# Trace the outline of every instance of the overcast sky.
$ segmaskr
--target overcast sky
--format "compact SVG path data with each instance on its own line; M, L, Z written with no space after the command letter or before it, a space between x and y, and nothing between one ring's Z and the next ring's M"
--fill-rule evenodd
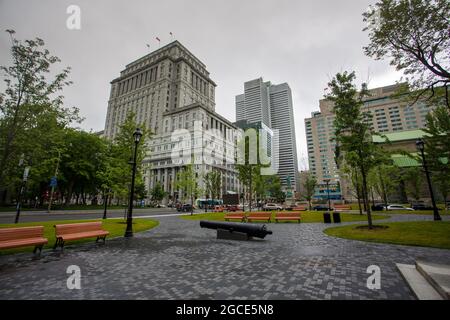
M386 61L375 61L365 56L362 48L368 41L361 15L374 0L217 0L130 0L126 1L106 0L73 1L57 0L0 0L0 65L10 64L10 41L5 29L15 29L17 39L43 38L51 53L61 58L63 66L71 66L72 70L70 77L74 84L64 90L66 105L78 107L86 119L82 125L84 129L98 131L104 128L110 83L128 63L159 47L155 37L161 38L161 47L171 41L169 32L206 65L212 79L217 83L216 94L216 111L230 120L235 121L234 96L243 92L243 82L260 77L275 84L286 82L290 85L293 95L299 165L299 169L304 169L307 152L303 118L309 117L312 111L318 110L318 102L323 96L327 83L336 72L347 70L355 70L360 81L369 81L369 88L392 84L401 77ZM66 10L71 3L81 8L81 30L69 30L66 26L67 15Z

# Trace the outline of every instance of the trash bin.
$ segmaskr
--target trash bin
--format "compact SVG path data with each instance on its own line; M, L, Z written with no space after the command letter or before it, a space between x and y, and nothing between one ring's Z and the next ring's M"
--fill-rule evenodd
M323 214L324 222L325 223L331 223L331 216L329 212L327 212Z
M333 212L333 219L334 223L341 223L341 219L340 214L339 212Z

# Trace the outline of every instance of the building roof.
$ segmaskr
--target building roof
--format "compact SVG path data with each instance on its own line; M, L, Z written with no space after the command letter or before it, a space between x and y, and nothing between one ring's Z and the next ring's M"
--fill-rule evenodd
M421 166L421 163L420 163L415 159L406 155L395 154L391 156L391 158L396 166L401 167L417 167ZM418 154L416 153L411 153L411 156L416 155Z
M224 117L213 110L211 110L206 107L202 104L198 102L194 102L194 103L169 111L163 113L163 116L168 116L182 112L195 108L201 108L213 116L217 118L228 125L234 129L238 129L238 127L233 123Z
M412 140L416 140L421 138L425 136L429 136L430 135L422 130L410 130L408 131L403 131L397 132L387 133L381 136L377 135L372 136L373 142L376 143L384 143L388 141L393 142L405 141Z

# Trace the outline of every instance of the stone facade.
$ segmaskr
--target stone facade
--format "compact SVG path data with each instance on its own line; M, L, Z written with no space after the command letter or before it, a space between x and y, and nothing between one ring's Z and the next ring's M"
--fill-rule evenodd
M133 112L136 116L136 121L152 131L154 135L146 146L148 152L144 162L144 178L147 189L151 190L156 182L160 182L169 194L165 202L180 195L180 190L174 190L174 182L176 175L187 163L174 163L175 151L178 142L173 140L174 135L179 137L181 132L184 136L191 135L192 143L190 143L192 153L198 153L198 147L203 152L205 145L214 146L211 159L200 163L194 160L195 171L201 188L203 183L202 176L210 170L216 169L222 173L223 191L239 192L239 184L232 160L234 156L235 144L240 131L226 119L215 112L215 83L210 77L205 65L190 52L179 41L175 41L127 65L118 78L112 81L105 126L104 136L110 139L114 139L128 112ZM211 142L211 130L216 130L215 142ZM200 123L197 128L201 133L195 131L195 122ZM194 140L194 131L198 138ZM202 140L198 140L199 133Z

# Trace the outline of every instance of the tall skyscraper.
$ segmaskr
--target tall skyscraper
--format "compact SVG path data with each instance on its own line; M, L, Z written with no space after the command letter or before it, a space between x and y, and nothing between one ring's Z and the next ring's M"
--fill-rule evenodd
M325 199L327 195L326 185L323 179L331 179L330 186L330 195L332 199L339 199L343 198L347 199L351 197L350 187L347 181L340 176L335 160L334 126L333 124L335 116L333 112L333 103L324 99L319 101L319 105L320 111L313 112L310 118L305 118L305 126L308 150L309 170L316 178L318 182L315 197ZM410 105L400 99L391 97L398 87L396 85L392 85L369 90L370 95L364 99L364 110L372 113L373 119L372 127L374 132L383 133L397 132L421 129L425 127L426 117L431 108L422 102Z
M277 164L278 170L278 175L285 189L295 191L299 189L297 154L293 111L292 94L289 85L285 83L277 85L273 85L269 82L264 82L262 78L258 78L244 83L244 94L236 96L236 122L246 121L249 124L256 123L260 123L266 126L272 130L274 135L272 149L279 152L272 152L272 160Z
M187 154L194 156L196 176L201 188L203 183L202 176L211 170L218 170L222 175L222 192L239 192L239 182L234 167L235 147L240 131L229 121L215 112L215 89L216 85L210 77L205 65L180 43L175 41L128 64L118 77L111 82L111 90L106 119L104 136L110 139L115 137L128 112L134 112L137 122L151 130L155 134L146 146L148 152L144 162L144 178L147 190L151 190L159 182L172 200L183 199L181 191L176 188L174 182L178 173L187 163L174 160L174 154L183 154L176 149L182 144L174 140L174 132L180 129L185 139L182 146L188 146L190 150L183 150Z

